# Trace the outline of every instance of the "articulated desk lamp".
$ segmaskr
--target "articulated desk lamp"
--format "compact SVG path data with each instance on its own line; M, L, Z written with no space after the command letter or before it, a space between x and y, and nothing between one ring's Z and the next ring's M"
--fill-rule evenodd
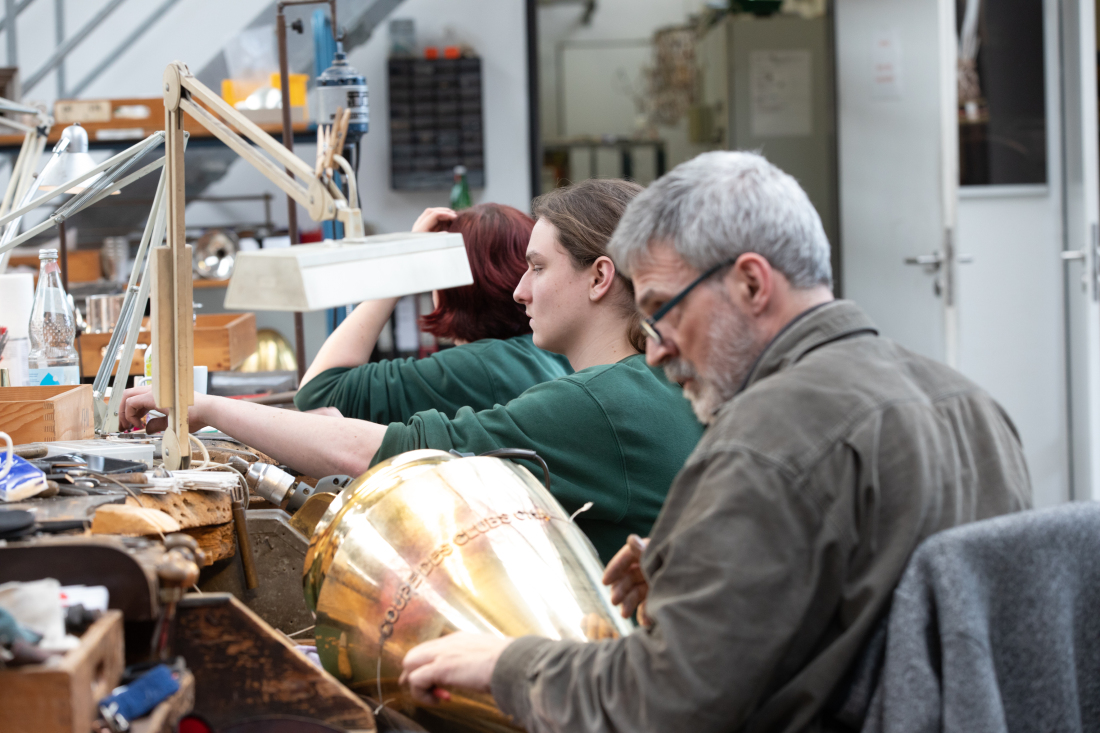
M87 134L78 124L65 129L42 173L13 195L21 202L19 208L0 217L0 226L5 226L0 240L0 263L5 261L12 248L53 227L164 165L163 157L126 176L140 159L160 145L164 138L164 132L157 132L98 166L87 152ZM119 317L93 385L95 429L99 434L117 431L118 419L117 414L123 392L122 388L112 391L110 404L103 402L120 346L123 352L122 364L130 364L150 286L145 263L147 250L152 242L161 240L164 235L163 199L164 177L163 172L130 278ZM42 223L16 236L22 218L25 214L63 194L73 194L73 198L63 204ZM127 371L120 368L120 376L116 381L121 388ZM30 161L24 169L33 173L34 165ZM35 198L39 189L46 193Z
M0 205L0 216L7 214L16 201L23 202L34 181L34 171L38 160L43 152L53 120L51 116L36 108L16 103L0 97L0 113L11 113L32 116L35 124L29 125L10 117L0 116L0 125L12 128L24 134L24 140L14 163L5 193ZM0 253L0 273L6 269L9 253Z
M193 402L192 248L185 243L184 198L183 116L185 112L307 210L313 221L336 220L343 223L346 239L280 249L239 253L226 294L226 308L295 311L324 309L347 303L472 284L472 277L461 235L448 233L417 234L409 233L364 237L361 211L350 203L323 168L316 171L205 86L181 62L174 62L165 69L166 147L165 182L167 245L153 248L150 268L154 276L153 335L154 361L153 388L157 403L168 409L168 427L163 435L162 453L167 469L187 468L191 453L187 424L187 409ZM353 186L356 177L345 160L336 154L333 159Z

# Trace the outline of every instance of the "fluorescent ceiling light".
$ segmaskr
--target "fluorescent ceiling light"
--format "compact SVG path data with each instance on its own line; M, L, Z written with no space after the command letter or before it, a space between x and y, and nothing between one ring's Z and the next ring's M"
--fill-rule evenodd
M227 310L314 311L381 298L394 297L472 284L473 280L461 233L400 233L339 240L327 240L321 243L238 253L224 301Z

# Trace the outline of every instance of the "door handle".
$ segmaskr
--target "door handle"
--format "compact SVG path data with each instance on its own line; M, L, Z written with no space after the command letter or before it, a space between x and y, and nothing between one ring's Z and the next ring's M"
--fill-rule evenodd
M905 258L905 264L936 267L942 264L944 260L943 256L938 252L930 254L914 256ZM959 254L956 258L957 264L972 264L975 260L974 255Z
M1081 280L1082 292L1090 293L1093 301L1100 301L1100 231L1098 231L1098 224L1094 222L1090 226L1090 247L1078 250L1067 250L1060 253L1061 259L1065 262L1079 261L1086 265L1086 270L1082 273ZM1089 267L1089 248L1092 249L1092 258L1091 267Z
M941 252L937 251L930 254L921 255L906 257L904 261L906 265L926 266L933 270L937 269L943 262L944 258Z

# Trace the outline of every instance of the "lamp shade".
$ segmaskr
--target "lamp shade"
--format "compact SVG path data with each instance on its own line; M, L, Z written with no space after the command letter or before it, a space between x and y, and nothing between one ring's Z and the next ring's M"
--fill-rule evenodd
M63 152L52 157L39 176L39 191L49 191L59 187L95 168L97 164L88 151L88 139L87 132L78 122L62 130L62 139L69 139L69 145ZM81 193L94 183L100 176L96 175L64 191L69 194Z
M238 252L224 302L225 309L240 310L313 311L369 300L419 293L471 284L473 279L462 236L453 232L419 233L408 232L346 239L274 249Z

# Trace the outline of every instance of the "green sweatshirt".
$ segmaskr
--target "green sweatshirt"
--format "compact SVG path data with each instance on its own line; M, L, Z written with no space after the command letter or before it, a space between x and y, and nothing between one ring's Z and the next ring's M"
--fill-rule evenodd
M535 449L551 468L550 490L569 514L591 500L593 508L577 516L576 522L592 541L604 563L623 546L629 533L647 536L673 479L704 432L679 386L666 380L662 370L648 367L643 355L634 355L614 364L596 366L533 387L507 404L478 412L464 406L452 419L435 410L422 411L405 424L395 422L389 426L373 463L413 449L430 448L479 454L498 448ZM541 480L541 469L531 462L521 462Z
M410 358L380 361L353 367L339 367L326 370L304 385L295 396L295 404L302 411L333 405L345 416L378 423L407 422L418 412L435 409L451 417L462 407L484 410L508 402L535 385L571 373L572 369L565 357L538 349L529 334L508 339L485 339L441 351L423 359Z

